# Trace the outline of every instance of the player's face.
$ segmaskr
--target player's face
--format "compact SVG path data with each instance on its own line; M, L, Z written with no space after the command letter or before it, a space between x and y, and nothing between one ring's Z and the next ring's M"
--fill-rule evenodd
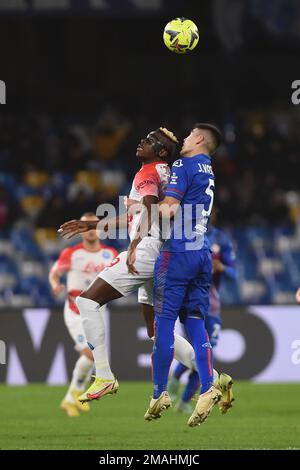
M196 151L198 145L203 139L203 137L200 132L199 129L193 129L190 133L184 140L183 145L180 152L180 155L184 156L185 155L189 155Z
M150 159L155 157L156 155L153 149L153 145L154 145L156 141L154 136L148 134L147 138L142 139L138 145L136 153L136 156L144 160Z
M96 230L91 230L87 232L86 232L81 235L83 241L87 241L89 243L96 243L94 242L98 240L98 238ZM87 217L82 217L81 220L83 221L87 221L100 220L96 217L89 216Z

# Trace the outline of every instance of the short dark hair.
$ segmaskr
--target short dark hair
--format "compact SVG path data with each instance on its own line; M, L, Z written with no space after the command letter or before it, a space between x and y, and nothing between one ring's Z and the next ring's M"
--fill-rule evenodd
M196 123L193 127L193 129L206 130L210 132L212 138L213 144L213 148L210 149L211 153L213 154L218 148L222 142L223 138L221 131L214 125L213 124L205 123Z

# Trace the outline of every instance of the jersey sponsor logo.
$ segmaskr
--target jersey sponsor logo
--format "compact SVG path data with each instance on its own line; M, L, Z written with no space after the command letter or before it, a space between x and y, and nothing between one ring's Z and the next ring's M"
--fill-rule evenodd
M175 167L182 167L183 165L183 163L181 159L178 160L173 163L174 168Z
M103 264L96 264L92 262L88 262L85 266L83 270L81 271L84 273L97 273L103 270L104 266Z
M136 189L139 191L141 189L148 185L152 185L156 183L152 180L145 180L143 181L137 185Z

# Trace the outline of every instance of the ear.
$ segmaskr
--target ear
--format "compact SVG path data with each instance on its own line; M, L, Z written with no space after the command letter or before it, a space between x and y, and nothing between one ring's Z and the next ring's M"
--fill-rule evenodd
M196 145L197 144L202 144L204 142L205 138L206 137L202 134L199 134L197 137Z
M160 149L159 155L160 157L165 158L167 157L168 153L166 149L162 149L161 151Z

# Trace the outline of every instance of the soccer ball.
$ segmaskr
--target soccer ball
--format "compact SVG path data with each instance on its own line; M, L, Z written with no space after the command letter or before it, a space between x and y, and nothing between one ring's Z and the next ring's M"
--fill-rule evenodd
M199 40L199 34L198 29L194 22L188 19L184 18L176 18L168 23L164 29L163 38L165 44L168 49L178 54L184 54L188 52L193 50L196 46Z

